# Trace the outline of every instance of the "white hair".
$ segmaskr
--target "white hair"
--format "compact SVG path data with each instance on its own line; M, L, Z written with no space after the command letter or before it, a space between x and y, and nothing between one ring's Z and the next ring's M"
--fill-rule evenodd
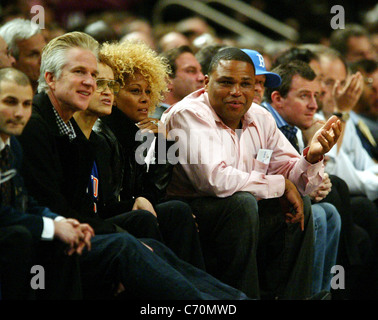
M32 37L37 34L41 33L41 30L37 24L29 20L18 18L10 21L3 25L0 29L0 34L8 45L8 47L11 51L16 60L18 59L19 55L19 50L17 42L21 40L26 40Z
M38 81L38 87L36 91L48 93L49 87L45 79L45 72L51 72L58 80L60 76L63 68L67 62L67 51L72 48L80 48L89 50L98 58L99 43L92 37L86 33L74 31L74 32L67 33L53 39L44 47L42 54L41 60L40 75Z

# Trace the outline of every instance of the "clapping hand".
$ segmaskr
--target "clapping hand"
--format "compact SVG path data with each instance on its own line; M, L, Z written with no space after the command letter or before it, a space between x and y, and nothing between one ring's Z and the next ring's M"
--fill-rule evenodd
M341 88L339 81L336 82L333 88L332 94L335 100L336 110L335 111L347 112L351 111L358 101L362 93L364 83L362 73L358 72L348 77L346 85Z

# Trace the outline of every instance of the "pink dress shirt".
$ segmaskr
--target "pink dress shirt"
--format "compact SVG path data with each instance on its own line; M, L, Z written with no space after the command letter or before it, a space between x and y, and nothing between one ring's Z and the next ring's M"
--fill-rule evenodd
M234 131L224 124L209 104L208 95L203 88L185 97L185 98L164 112L162 119L170 133L171 137L180 137L174 146L174 150L167 150L171 161L179 161L174 167L172 180L167 190L168 196L194 197L205 196L228 197L239 191L246 191L261 199L275 198L283 195L285 187L285 177L295 184L302 195L306 195L312 191L322 182L324 170L323 161L311 164L293 148L291 144L277 127L273 118L267 110L254 103L242 119L242 129ZM256 159L260 149L267 149L272 150L270 161L266 164ZM174 153L178 148L179 154L178 159L174 159ZM302 153L306 155L308 148Z

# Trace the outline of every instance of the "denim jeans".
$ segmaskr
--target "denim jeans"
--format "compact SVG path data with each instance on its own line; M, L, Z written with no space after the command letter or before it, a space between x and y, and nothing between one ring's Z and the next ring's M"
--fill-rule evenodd
M331 203L317 203L312 205L312 209L314 225L315 242L314 243L314 259L313 276L312 293L315 294L323 290L330 291L330 284L332 276L331 269L336 263L341 226L341 219L338 211Z
M81 257L81 266L84 292L88 299L88 293L91 293L90 298L111 298L119 283L122 283L125 288L124 297L130 299L151 299L160 300L164 299L179 300L215 300L222 299L239 300L248 299L244 293L220 282L205 272L179 259L172 251L156 240L150 239L143 239L139 240L127 233L99 235L92 238L92 251L84 251ZM153 248L153 252L140 242L142 241Z

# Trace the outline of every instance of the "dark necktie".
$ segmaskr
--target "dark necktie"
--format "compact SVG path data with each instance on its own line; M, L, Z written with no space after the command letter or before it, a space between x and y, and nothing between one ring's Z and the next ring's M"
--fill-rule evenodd
M9 205L11 204L12 196L12 184L11 179L9 179L1 183L0 187L1 193L1 204L4 205ZM0 162L1 180L5 180L4 178L4 174L11 169L10 164L9 158L10 154L10 149L9 145L6 145L4 149L0 152Z
M280 128L281 130L293 146L296 150L300 153L298 141L296 134L297 130L295 127L292 127L288 125Z

